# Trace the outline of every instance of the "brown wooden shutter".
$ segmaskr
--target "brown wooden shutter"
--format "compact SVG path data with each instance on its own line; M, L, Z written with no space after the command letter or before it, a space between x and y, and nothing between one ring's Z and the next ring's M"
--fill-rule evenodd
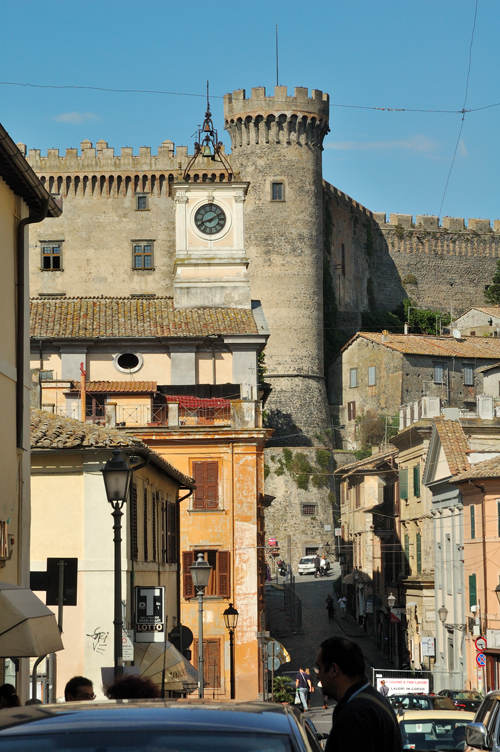
M196 484L193 502L193 509L213 509L218 508L219 503L218 490L218 462L193 462L193 474Z
M138 559L138 497L136 484L132 484L131 497L131 503L130 507L131 511L131 557L133 561L137 561Z
M213 639L203 639L204 655L204 666L203 670L205 687L220 687L221 683L220 658L220 640L215 638ZM192 663L197 670L198 666L198 639L193 640L193 650Z
M184 551L182 554L182 564L183 572L182 576L183 580L183 594L184 598L189 599L195 596L193 581L189 567L194 563L194 552L190 551Z
M218 551L218 596L229 598L231 597L230 588L230 551Z
M177 558L177 505L169 502L166 506L167 530L167 559L168 563L175 563Z

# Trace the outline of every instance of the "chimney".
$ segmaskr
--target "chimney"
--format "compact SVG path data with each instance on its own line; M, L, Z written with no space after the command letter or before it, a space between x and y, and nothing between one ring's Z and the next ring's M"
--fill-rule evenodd
M408 322L405 322L404 327L404 334L407 335L409 334L409 326Z
M388 340L388 332L387 330L383 330L382 333L382 342L387 342Z

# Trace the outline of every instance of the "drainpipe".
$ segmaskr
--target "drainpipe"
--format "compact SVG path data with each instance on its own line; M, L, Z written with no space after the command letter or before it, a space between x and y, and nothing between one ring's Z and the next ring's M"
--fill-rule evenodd
M17 279L17 325L16 358L17 375L16 384L16 444L19 449L23 449L24 432L23 428L24 414L24 376L25 364L24 341L25 315L25 273L26 267L25 256L26 252L25 239L25 227L30 224L42 222L47 216L50 203L52 199L49 197L40 201L41 207L38 212L30 212L29 216L21 220L17 227L17 259L16 263Z
M484 593L485 602L484 607L485 631L488 629L488 601L487 578L486 551L486 542L485 537L486 533L485 524L485 488L469 480L469 483L480 490L482 494L481 508L482 528L482 537L483 559L483 571ZM480 628L481 630L481 623Z

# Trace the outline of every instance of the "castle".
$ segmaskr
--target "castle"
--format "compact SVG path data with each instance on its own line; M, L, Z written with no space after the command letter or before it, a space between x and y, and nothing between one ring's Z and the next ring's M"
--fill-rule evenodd
M266 512L266 533L280 542L282 557L296 564L299 557L333 542L331 436L329 402L334 391L328 385L325 372L335 333L327 312L338 309L337 327L350 335L358 329L362 310L391 310L408 296L424 307L453 309L454 315L483 300L483 291L491 280L500 251L500 223L462 219L413 216L374 214L322 179L322 143L329 129L329 96L321 91L296 88L290 97L286 87L277 86L272 97L262 88L253 88L249 98L242 89L224 96L224 125L231 138L232 153L222 163L190 154L187 148L164 140L155 156L149 147L140 147L138 156L125 147L118 157L105 141L85 142L62 155L50 148L45 156L30 148L27 160L50 192L64 196L64 213L59 219L35 225L30 237L30 295L45 298L104 296L173 297L181 268L176 250L176 211L183 184L204 186L209 201L216 188L229 183L245 184L233 199L244 207L245 256L222 249L216 259L203 255L204 270L225 285L238 277L243 287L249 283L252 299L260 301L271 333L265 353L265 380L273 387L265 408L267 424L276 430L266 450L266 492L276 498ZM189 271L183 266L184 281L199 274L199 262Z

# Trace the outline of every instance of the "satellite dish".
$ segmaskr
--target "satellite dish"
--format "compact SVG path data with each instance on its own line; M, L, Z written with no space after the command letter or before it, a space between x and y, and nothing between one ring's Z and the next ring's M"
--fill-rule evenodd
M461 334L460 330L456 329L454 329L453 332L453 337L457 340L461 339Z

